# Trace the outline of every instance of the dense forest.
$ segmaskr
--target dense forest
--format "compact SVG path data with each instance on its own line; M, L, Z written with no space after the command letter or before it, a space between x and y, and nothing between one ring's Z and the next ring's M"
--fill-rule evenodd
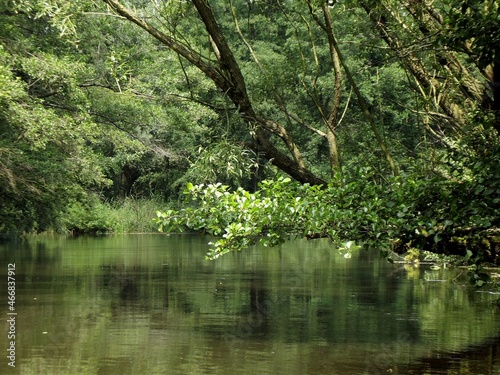
M73 233L148 230L159 225L162 230L200 230L220 237L208 255L212 258L260 241L267 246L282 242L292 234L310 238L329 237L347 252L360 244L403 253L414 248L436 253L461 255L476 262L498 262L500 191L500 7L496 0L379 0L279 0L105 1L21 0L1 2L0 16L0 233L7 235L50 230ZM150 220L158 209L156 225Z

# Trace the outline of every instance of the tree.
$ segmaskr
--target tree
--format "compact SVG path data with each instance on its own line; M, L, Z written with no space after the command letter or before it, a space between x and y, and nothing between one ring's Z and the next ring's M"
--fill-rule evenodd
M293 106L282 94L284 87L266 73L266 68L260 61L257 41L250 41L241 28L236 7L230 2L226 3L233 20L233 34L223 14L224 3L211 6L207 1L198 0L192 2L196 13L188 13L194 22L202 23L205 28L204 36L197 27L195 36L173 25L167 17L162 25L139 16L117 1L106 1L116 12L140 27L202 71L234 105L253 137L249 145L255 152L261 152L278 167L299 181L324 184L324 180L311 172L304 157L302 142L298 141L296 128L308 129L309 136L320 137L326 140L328 147L330 170L335 170L340 165L338 135L338 124L342 93L342 69L382 153L395 174L397 166L381 133L376 119L349 67L349 62L344 57L334 32L334 16L337 11L334 4L333 10L324 3L319 4L309 1L304 4L297 2L286 4L278 2L273 9L275 18L279 18L285 29L296 29L294 36L299 44L303 42L303 36L297 31L305 25L308 33L318 35L318 30L329 46L329 66L332 70L333 85L330 89L326 108L318 99L316 82L311 89L302 85L318 111L315 117L323 122L322 130L290 110ZM446 28L437 6L432 7L419 1L404 3L392 0L380 2L359 1L381 38L389 47L402 66L413 79L414 88L418 90L426 106L426 113L430 120L424 122L431 134L445 142L465 125L466 114L485 103L483 98L488 96L488 89L484 80L476 78L479 67L471 66L464 61L464 57L452 51L448 46L438 47L438 36L445 32ZM243 63L248 64L234 45L234 37L241 40L256 68L271 80L272 93L280 121L276 120L273 111L263 111L261 102L272 103L248 88L249 76L242 67ZM300 46L301 59L313 58L318 67L316 48L313 42L313 56L306 56ZM274 144L271 134L281 140L283 147ZM248 12L254 12L261 4L251 5ZM161 14L146 8L156 18L161 19ZM254 38L256 33L249 28L246 32ZM203 53L196 50L201 44ZM405 7L405 12L400 12L401 6Z
M455 1L430 4L416 0L407 2L395 1L359 1L360 5L364 8L381 37L394 52L405 68L411 75L424 98L428 98L428 115L443 118L444 134L451 136L458 130L463 130L466 123L467 114L476 109L483 111L498 108L498 94L494 84L497 79L494 74L497 56L495 52L499 33L499 21L498 4L493 1L481 2L471 1Z
M217 59L216 65L191 48L184 45L173 36L168 35L162 32L149 23L134 14L118 2L109 0L105 2L119 14L141 27L161 42L177 53L199 69L216 84L219 89L230 99L237 108L243 119L249 125L257 125L253 130L254 135L251 145L255 152L262 152L277 166L291 175L299 181L320 184L324 182L309 171L306 167L302 155L293 139L284 126L270 119L263 117L255 112L254 107L247 92L246 83L236 59L223 34L208 3L201 0L192 1L206 29L211 43L211 51ZM272 133L281 139L293 158L287 156L276 148L269 140L264 131Z
M145 124L144 118L165 122L172 121L174 114L167 116L151 98L125 91L129 78L128 66L115 55L123 52L123 44L115 43L113 52L102 46L92 27L78 29L78 33L84 36L86 43L79 42L76 36L75 18L68 15L79 14L87 8L86 2L64 2L50 4L43 2L2 3L0 35L1 100L0 107L1 128L0 197L1 233L18 233L57 227L62 214L75 202L85 201L88 194L112 190L111 185L119 188L119 176L147 164L151 170L151 160L161 155L162 163L168 157L167 164L172 165L180 158L151 141L151 133L155 132L155 125L149 121ZM173 140L174 135L186 141L178 147L186 147L188 137L165 126L156 125L161 131L157 138ZM141 171L143 193L151 181L146 180L146 171ZM155 177L158 170L164 171L166 166L160 165L150 172L150 180ZM126 194L131 194L131 185L136 183L135 179L126 183ZM88 47L93 41L97 44L96 49ZM106 29L107 24L98 25L101 30ZM200 114L207 111L185 111ZM115 192L111 199L121 196ZM104 51L104 57L95 51ZM175 175L169 185L179 177ZM184 122L192 122L192 116Z
M279 181L275 190L270 182L266 183L253 195L241 190L231 193L223 185L189 186L188 191L199 201L195 207L180 212L160 213L159 221L162 225L206 230L223 238L215 244L211 257L244 247L259 240L270 245L292 233L308 236L328 236L332 239L382 241L401 250L416 246L436 252L464 252L465 248L456 242L457 237L476 244L486 237L489 230L499 224L494 213L499 201L490 197L498 188L498 174L490 173L492 177L486 187L482 169L490 171L497 161L498 139L492 141L486 104L495 96L489 90L487 72L471 56L452 49L446 39L447 27L440 14L448 8L442 3L432 6L420 1L359 1L346 3L354 9L363 10L378 39L370 44L372 58L360 61L361 68L370 71L374 64L379 77L378 68L392 66L394 76L406 74L409 82L400 95L407 100L399 104L401 108L416 114L408 124L400 125L400 131L423 136L414 143L424 143L427 149L418 154L420 158L429 157L424 165L413 162L406 168L418 171L417 175L405 173L400 179L384 181L365 171L356 175L356 168L350 168L348 175L358 177L337 180L322 193L309 186L283 188ZM345 31L346 25L334 25L335 15L342 14L342 10L330 9L323 3L306 2L307 13L300 12L300 2L282 12L293 29L297 30L300 23L306 34L322 35L328 47L328 60L333 70L330 81L341 87L340 66L377 141L381 156L387 159L393 172L398 170L386 143L403 139L391 134L384 139L383 132L392 129L380 120L387 111L377 106L380 97L357 81L351 67L357 62L353 52L344 57L341 37L337 40L334 26ZM320 137L339 134L337 119L339 104L337 95L340 90L329 88L328 105L324 105L317 80L311 86L301 82L302 96L310 98L327 126L323 132L289 109L299 107L292 99L286 102L280 98L275 101L287 116ZM197 11L210 33L216 15L206 3L198 4L194 1ZM226 64L238 71L241 91L247 88L244 73L235 62ZM257 115L258 98L251 90L244 97ZM477 257L496 259L494 248L477 249ZM243 39L253 61L258 65L260 60L255 48ZM316 45L312 43L311 66L319 66ZM332 150L338 139L329 138L330 167L335 165ZM477 202L465 203L473 191ZM373 51L386 43L385 54ZM221 38L231 34L227 29L222 37L220 28L215 31ZM288 123L284 120L290 135L295 135ZM411 89L419 95L409 100ZM394 101L399 100L384 93L384 98ZM303 42L296 31L297 44ZM357 20L363 19L359 13L354 13ZM214 217L213 212L224 212ZM362 138L361 130L355 134ZM231 98L235 105L238 98ZM237 35L242 33L237 26ZM306 61L306 54L300 56Z
M446 32L443 39L446 44L455 50L466 54L471 58L487 80L491 94L477 98L482 108L493 111L495 116L494 127L500 135L500 87L498 83L500 79L500 7L497 1L453 1L444 23Z
M78 179L84 179L101 184L102 175L87 162L92 159L92 155L86 154L82 147L86 141L96 135L96 130L85 111L86 100L77 84L79 76L82 72L82 65L70 58L57 56L52 51L68 47L57 37L58 33L46 13L47 9L38 3L26 4L22 2L1 9L0 46L0 73L2 84L0 90L0 121L1 125L0 144L1 161L0 166L0 211L1 221L0 232L4 233L46 229L55 222L58 214L69 200L82 193L77 184ZM37 44L39 34L43 36L45 43ZM35 18L39 22L26 22Z
M205 1L192 1L207 31L207 39L212 43L205 48L218 59L216 65L194 49L181 44L176 35L168 35L135 14L117 1L105 1L118 13L139 26L201 70L232 102L237 108L242 118L252 130L253 139L249 146L256 152L261 152L279 168L292 176L299 181L322 185L325 181L315 176L307 168L302 154L290 131L285 126L257 111L254 100L248 92L245 78L233 51L230 47L210 5ZM325 112L323 107L318 106L319 114L326 126L325 133L307 124L304 125L316 134L326 138L329 146L330 169L335 170L340 164L335 133L340 106L342 80L341 79L341 60L333 29L333 23L329 8L324 4L319 9L309 3L310 14L319 26L326 34L330 48L330 57L333 68L334 84L331 107ZM346 69L351 84L355 91L365 114L367 115L376 138L393 171L396 171L396 166L383 140L379 133L369 110L350 73ZM305 124L287 110L287 104L280 95L276 95L276 102L280 110L285 113L286 120ZM238 25L233 6L232 11L238 33L250 51L257 66L263 69L253 48L244 38ZM267 133L277 136L286 146L291 158L274 146L270 141ZM324 21L320 20L316 13L320 9L323 13ZM342 65L347 69L346 63Z
M497 54L479 33L485 28L496 41L498 9L497 3L401 1L397 0L322 2L310 0L245 2L194 0L190 2L134 2L128 7L116 0L97 1L9 2L0 10L2 54L1 114L5 125L1 140L4 156L0 169L6 200L22 199L18 207L29 206L28 191L47 191L40 203L58 194L68 202L81 201L90 193L112 200L130 196L175 195L181 183L220 183L254 192L267 172L263 165L270 162L299 182L326 187L328 181L352 182L338 175L356 176L364 183L384 184L401 170L419 172L423 180L433 181L436 174L463 187L482 175L476 166L483 159L494 160L498 138L494 138L498 100L494 83ZM41 176L43 167L48 171L45 179L29 180L29 168ZM483 182L478 191L497 190L492 184ZM61 180L72 188L60 194Z

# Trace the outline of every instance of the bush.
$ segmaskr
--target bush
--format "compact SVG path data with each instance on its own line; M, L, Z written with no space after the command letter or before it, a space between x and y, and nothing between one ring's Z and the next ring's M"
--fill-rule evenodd
M100 234L114 231L116 224L110 210L109 206L102 203L97 196L90 195L85 202L75 201L69 206L61 218L61 228L75 235L86 234Z
M112 204L108 205L112 219L115 224L114 229L115 232L128 233L149 233L158 231L156 224L152 221L158 208L166 205L160 198L153 198L147 199L143 198L139 199L129 197L122 200L113 202Z
M356 176L339 176L327 186L300 185L287 178L261 182L259 191L251 193L240 188L234 191L221 184L197 185L188 184L185 192L190 206L177 211L158 212L156 222L161 230L167 231L202 230L219 237L208 254L211 260L231 251L237 251L257 242L267 246L271 246L282 242L292 234L309 238L328 237L342 249L346 242L355 241L370 247L381 248L387 255L391 251L404 252L413 247L437 253L467 255L470 250L469 258L480 261L497 261L496 251L485 245L482 234L499 225L498 217L500 184L474 178L459 182L436 175L426 178L416 174L405 174L383 181L377 181L373 172L369 169L359 170Z
M63 230L71 232L73 234L99 234L115 232L124 233L141 232L157 232L157 226L151 221L155 214L156 209L165 204L160 200L155 198L149 199L141 199L127 198L119 201L111 202L102 202L96 195L90 195L85 202L77 201L73 202L62 216L61 220L61 226Z

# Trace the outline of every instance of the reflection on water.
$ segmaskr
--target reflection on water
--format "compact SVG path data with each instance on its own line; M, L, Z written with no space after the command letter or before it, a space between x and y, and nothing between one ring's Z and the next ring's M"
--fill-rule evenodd
M348 260L338 254L327 241L291 241L278 248L258 248L227 256L212 262L204 260L208 239L194 236L122 235L96 238L35 238L22 244L8 244L0 246L0 261L5 271L8 263L16 262L17 366L14 372L3 360L1 373L38 374L284 374L500 374L499 355L500 309L493 303L499 295L481 293L466 285L466 276L461 269L434 270L393 265L380 258L377 252L361 251Z

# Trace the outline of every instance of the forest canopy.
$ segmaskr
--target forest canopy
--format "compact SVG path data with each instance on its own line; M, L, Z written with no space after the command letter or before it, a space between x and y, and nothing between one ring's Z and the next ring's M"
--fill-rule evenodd
M222 237L211 256L241 249L264 238L271 245L293 233L309 237L327 236L336 241L357 241L400 251L415 247L441 253L473 254L478 259L497 261L500 194L499 149L500 111L500 9L497 1L354 0L328 1L309 0L73 1L7 1L0 4L0 233L78 229L113 230L113 224L94 212L99 204L134 199L153 199L173 205L171 210L158 213L161 226L175 230L203 230Z

